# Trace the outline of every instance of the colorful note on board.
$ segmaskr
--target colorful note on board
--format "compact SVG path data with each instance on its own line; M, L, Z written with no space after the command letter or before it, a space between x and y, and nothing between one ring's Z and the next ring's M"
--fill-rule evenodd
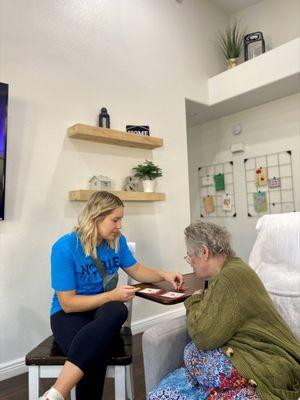
M226 194L223 195L222 204L222 210L225 211L231 211L232 209L232 199L231 195L230 195L226 193Z
M269 179L268 178L269 187L270 189L279 188L281 187L281 179L279 176L278 178L274 177Z
M203 200L204 208L206 213L209 214L214 212L215 210L215 208L213 198L213 197L208 195L203 198Z
M266 186L268 185L267 168L259 167L261 168L257 168L255 174L256 172L256 185L259 186Z
M259 192L261 191L254 193L253 194L254 208L257 213L264 212L268 211L268 206L266 192Z
M218 173L220 174L214 175L215 189L217 191L223 191L225 188L225 183L224 174L222 173Z

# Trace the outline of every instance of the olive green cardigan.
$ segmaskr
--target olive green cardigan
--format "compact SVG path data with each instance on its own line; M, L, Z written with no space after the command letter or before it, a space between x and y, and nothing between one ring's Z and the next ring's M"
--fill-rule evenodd
M239 258L227 258L218 276L212 279L207 290L204 295L193 295L184 302L187 310L188 328L189 334L199 349L213 349L220 347L243 377L256 387L257 393L261 400L297 400L300 395L300 345L288 327L274 307L270 298L262 283L254 271Z

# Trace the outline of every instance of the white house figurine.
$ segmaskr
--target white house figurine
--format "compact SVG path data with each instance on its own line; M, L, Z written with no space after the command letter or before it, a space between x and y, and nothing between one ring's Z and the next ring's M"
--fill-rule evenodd
M89 181L89 188L92 190L110 190L112 181L109 177L101 175L97 175L99 176L93 176Z

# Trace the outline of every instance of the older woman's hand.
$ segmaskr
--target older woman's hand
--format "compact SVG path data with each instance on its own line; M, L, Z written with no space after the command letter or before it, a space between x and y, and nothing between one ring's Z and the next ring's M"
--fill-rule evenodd
M181 273L177 272L163 272L162 276L164 280L170 282L176 291L177 290L181 290L184 282L184 279Z
M205 291L202 289L198 289L200 290L196 290L195 293L194 291L192 295L203 295Z

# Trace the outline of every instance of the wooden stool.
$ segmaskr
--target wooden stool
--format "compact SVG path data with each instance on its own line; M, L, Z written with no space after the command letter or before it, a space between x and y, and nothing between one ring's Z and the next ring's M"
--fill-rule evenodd
M37 400L39 397L39 378L57 378L67 358L54 341L53 336L50 336L27 354L25 358L29 373L29 400ZM115 379L114 385L115 387L115 400L134 400L132 372L132 333L129 327L123 326L113 348L113 354L109 362L106 377L111 377ZM75 390L72 390L71 399L75 399Z

